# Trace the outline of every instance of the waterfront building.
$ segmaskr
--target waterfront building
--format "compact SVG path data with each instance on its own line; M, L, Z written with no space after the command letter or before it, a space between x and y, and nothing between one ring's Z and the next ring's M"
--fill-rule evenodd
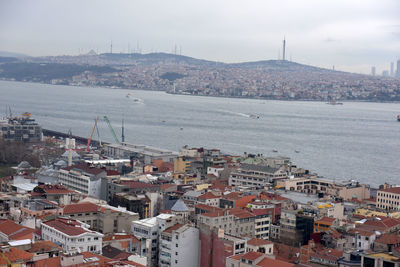
M129 159L134 158L139 160L143 163L147 165L153 163L154 160L159 159L163 160L165 162L174 162L174 160L178 155L178 153L173 151L162 149L144 145L131 144L129 143L123 142L120 144L107 144L105 148L105 155L113 158L124 159Z
M39 142L43 140L42 127L32 118L32 114L28 113L23 113L21 117L11 117L5 120L0 120L0 139L7 141L13 141L34 142Z
M241 164L237 170L232 172L229 178L229 185L234 186L241 186L253 188L263 188L272 184L276 182L276 180L285 179L288 177L288 173L286 171L279 168L274 168L267 166L251 164Z

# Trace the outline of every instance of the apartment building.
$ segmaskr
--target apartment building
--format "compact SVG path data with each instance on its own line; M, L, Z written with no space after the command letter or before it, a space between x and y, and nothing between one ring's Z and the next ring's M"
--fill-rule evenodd
M147 257L147 262L152 266L158 266L159 246L159 234L166 229L176 224L176 216L171 214L161 214L155 217L144 219L132 222L131 227L131 231L134 236L141 242L141 247L140 256Z
M264 187L272 184L278 180L288 178L288 173L284 170L280 168L274 168L267 166L251 164L241 164L237 170L232 172L229 178L229 185L234 186L244 186L252 188L264 188Z
M197 267L199 264L199 229L196 228L187 224L177 224L166 229L160 234L159 253L159 266L164 267L174 266L175 267L183 266L188 267Z
M139 214L132 212L126 210L126 208L120 207L115 207L107 205L99 205L89 202L80 203L67 205L63 208L63 214L70 217L70 218L78 220L89 225L91 229L98 231L104 234L108 234L116 232L130 232L131 226L131 222L139 219Z
M400 210L400 187L391 187L393 188L389 188L378 190L377 193L376 207L380 209L389 210Z
M106 170L92 167L86 164L77 164L59 170L59 182L63 185L70 189L75 190L87 195L92 196L98 199L102 198L101 197L101 190L102 178L106 178L107 174Z
M103 253L102 252L102 242L103 234L93 231L89 230L89 225L78 221L69 219L62 218L59 218L41 223L41 227L42 237L44 240L48 240L60 245L63 249L64 252L69 253L77 251L84 252L91 252L99 254Z
M255 233L255 215L247 210L241 209L232 209L224 211L217 211L206 213L198 214L198 222L209 225L212 230L214 228L219 229L223 229L225 233L236 236L243 236L254 237Z

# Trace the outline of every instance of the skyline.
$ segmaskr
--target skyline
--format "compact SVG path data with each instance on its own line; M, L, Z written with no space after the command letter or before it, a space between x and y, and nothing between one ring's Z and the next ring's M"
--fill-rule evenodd
M136 1L86 1L82 3L77 1L56 1L42 0L33 2L25 0L16 2L10 1L0 3L0 50L27 54L33 56L64 55L74 55L87 53L92 49L99 53L109 52L112 41L114 53L140 51L144 53L157 52L176 53L196 58L230 63L237 62L277 59L282 57L282 40L286 38L286 59L305 64L343 71L369 74L373 65L379 75L385 70L390 70L390 64L400 59L400 2L393 0L378 1L374 0L349 2L344 0L325 2L311 0L304 4L294 0L274 1L255 1L250 4L245 4L238 1L219 1L187 2L174 0L167 3L156 1L143 3Z

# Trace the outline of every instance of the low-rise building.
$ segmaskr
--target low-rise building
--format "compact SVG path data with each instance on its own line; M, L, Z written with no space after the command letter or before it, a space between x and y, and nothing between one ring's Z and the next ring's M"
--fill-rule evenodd
M87 251L96 253L101 254L103 234L93 231L89 230L89 225L83 223L75 220L61 218L57 218L46 222L42 222L41 227L42 239L51 241L59 245L63 248L63 251L67 253L77 251L77 250L82 252Z

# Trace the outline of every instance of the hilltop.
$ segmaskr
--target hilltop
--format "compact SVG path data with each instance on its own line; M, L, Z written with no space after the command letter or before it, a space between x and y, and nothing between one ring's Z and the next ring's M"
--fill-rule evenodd
M251 62L233 63L216 62L179 55L165 53L133 54L113 53L97 54L92 51L86 55L72 56L55 56L18 58L14 57L0 58L0 78L11 80L28 81L85 86L102 86L149 90L161 90L171 93L201 95L296 100L319 100L323 101L340 100L399 101L400 101L400 80L388 77L377 77L337 71L311 66L289 61L275 60L267 60Z

